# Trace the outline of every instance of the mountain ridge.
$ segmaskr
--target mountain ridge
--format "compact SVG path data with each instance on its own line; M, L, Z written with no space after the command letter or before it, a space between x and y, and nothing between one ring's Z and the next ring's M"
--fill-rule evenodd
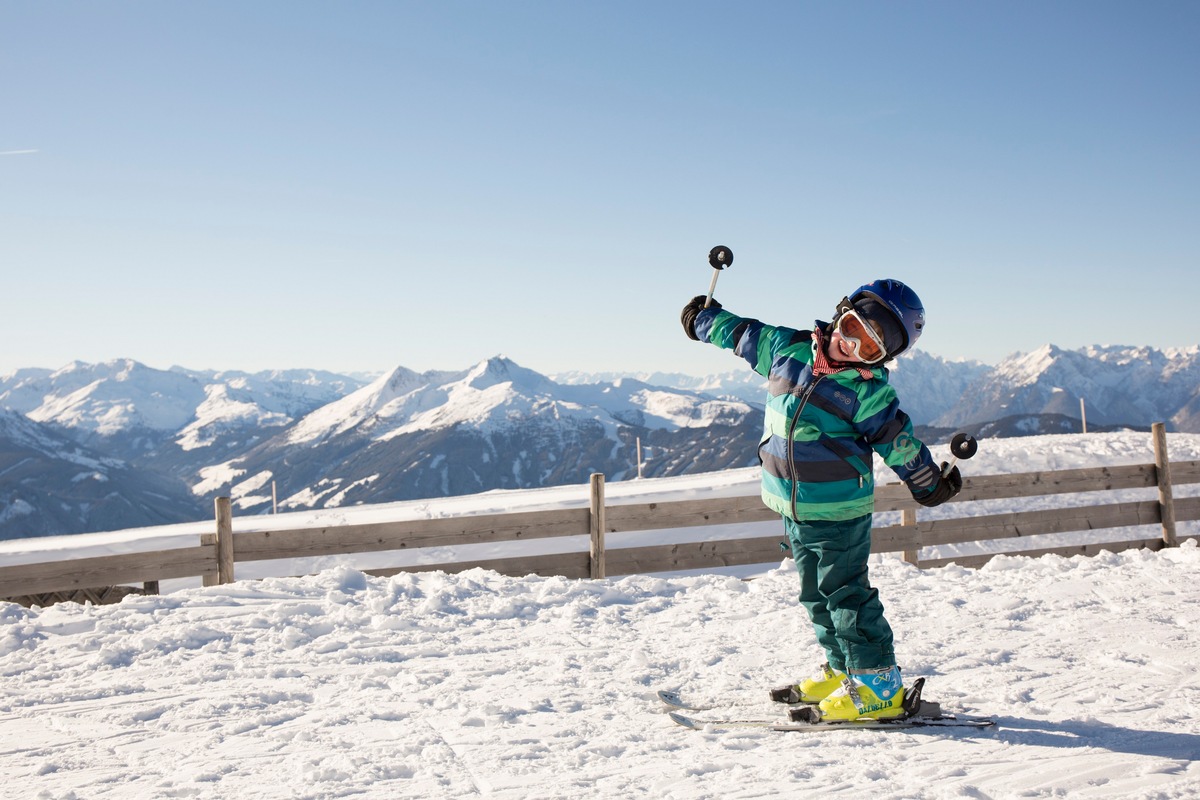
M139 478L161 498L140 500L159 522L203 518L215 493L232 495L241 513L269 512L276 496L287 509L374 502L580 482L595 470L615 479L637 475L637 440L644 446L644 474L661 476L755 465L766 379L745 368L702 377L668 373L568 373L546 376L498 354L463 369L418 372L399 365L371 380L318 370L225 371L151 368L127 358L92 365L76 361L56 370L28 367L0 377L0 408L8 409L0 433L0 538L26 534L32 496L48 508L60 495L71 513L44 512L62 526L96 530L88 512L97 498L80 500L71 448L107 463L128 497L138 496ZM1090 428L1143 427L1162 419L1173 430L1200 432L1200 346L1170 349L1107 345L1068 350L1048 345L992 366L970 361L949 361L917 351L893 363L889 378L921 435L936 443L956 428L992 437L1066 431L1078 426L1083 396Z

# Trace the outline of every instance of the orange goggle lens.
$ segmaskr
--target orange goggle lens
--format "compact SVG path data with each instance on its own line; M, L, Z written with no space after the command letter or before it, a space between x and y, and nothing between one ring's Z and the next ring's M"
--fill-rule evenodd
M856 311L848 310L839 317L837 323L837 328L857 356L866 363L874 363L883 359L886 355L886 349L882 341L874 329L861 318Z

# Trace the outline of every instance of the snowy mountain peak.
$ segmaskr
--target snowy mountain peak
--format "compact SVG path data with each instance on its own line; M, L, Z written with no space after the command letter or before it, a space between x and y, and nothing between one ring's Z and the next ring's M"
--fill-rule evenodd
M1017 385L1024 385L1035 383L1040 377L1057 363L1063 354L1063 350L1052 344L1047 344L1031 352L1013 355L1001 362L996 369L997 374L1004 375L1008 380Z
M369 395L384 401L400 396L425 383L424 379L419 373L398 365L395 369L382 375L363 389L364 395Z
M456 376L460 378L465 374L440 371L418 373L400 365L363 387L308 414L288 433L288 441L294 444L319 441L342 434L364 425L374 427L382 422L399 418L403 420L416 411L439 404L445 395L445 390L438 388L443 381Z
M481 427L490 421L503 423L526 418L535 414L535 410L555 403L555 384L543 375L523 367L503 356L496 356L480 362L460 373L429 372L418 377L425 383L410 393L387 404L378 416L379 427L372 434L383 441L414 431L443 429L464 423Z
M59 425L105 436L141 429L169 432L177 431L193 419L197 407L206 398L203 386L193 377L151 368L132 360L124 359L96 365L84 365L76 362L49 376L34 394L41 394L43 403L27 411L29 417L37 421L52 421Z
M120 359L106 363L105 366L112 370L113 374L113 379L119 381L129 381L139 375L148 373L151 369L144 365L131 359Z
M51 377L57 378L81 371L91 371L99 365L90 364L77 360L73 360L59 369L52 372Z
M520 366L502 355L498 355L480 362L468 370L463 383L477 390L484 390L500 384L512 384L515 388L528 392L544 392L551 386L551 382L541 374Z
M1200 359L1200 345L1194 345L1194 346L1164 349L1163 354L1170 360L1195 360Z
M93 364L75 360L53 372L51 377L59 380L73 376L77 376L78 380L89 381L101 379L128 380L136 373L159 372L135 360L127 358L119 358Z

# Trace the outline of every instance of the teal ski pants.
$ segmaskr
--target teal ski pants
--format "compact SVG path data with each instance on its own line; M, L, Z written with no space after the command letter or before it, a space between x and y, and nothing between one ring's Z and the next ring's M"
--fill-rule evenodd
M895 665L892 630L884 617L884 610L877 591L868 582L868 562L872 521L871 514L849 520L798 522L785 517L784 522L801 585L799 600L809 614L819 643L825 650L830 667L841 671L875 669Z

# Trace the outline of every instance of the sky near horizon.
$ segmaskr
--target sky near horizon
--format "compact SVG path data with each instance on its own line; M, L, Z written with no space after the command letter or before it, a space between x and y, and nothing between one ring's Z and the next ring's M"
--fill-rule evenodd
M0 267L3 271L0 371L129 357L156 367L250 370L307 367L340 371L458 369L498 353L540 372L665 370L704 374L738 368L731 356L686 340L677 319L684 302L709 288L708 249L724 243L736 253L715 294L732 312L806 328L852 289L877 277L896 277L914 286L926 305L929 326L918 346L937 356L990 362L1049 343L1071 349L1098 343L1180 348L1200 344L1192 297L1200 255L1200 9L1195 2L674 2L217 2L0 3Z

